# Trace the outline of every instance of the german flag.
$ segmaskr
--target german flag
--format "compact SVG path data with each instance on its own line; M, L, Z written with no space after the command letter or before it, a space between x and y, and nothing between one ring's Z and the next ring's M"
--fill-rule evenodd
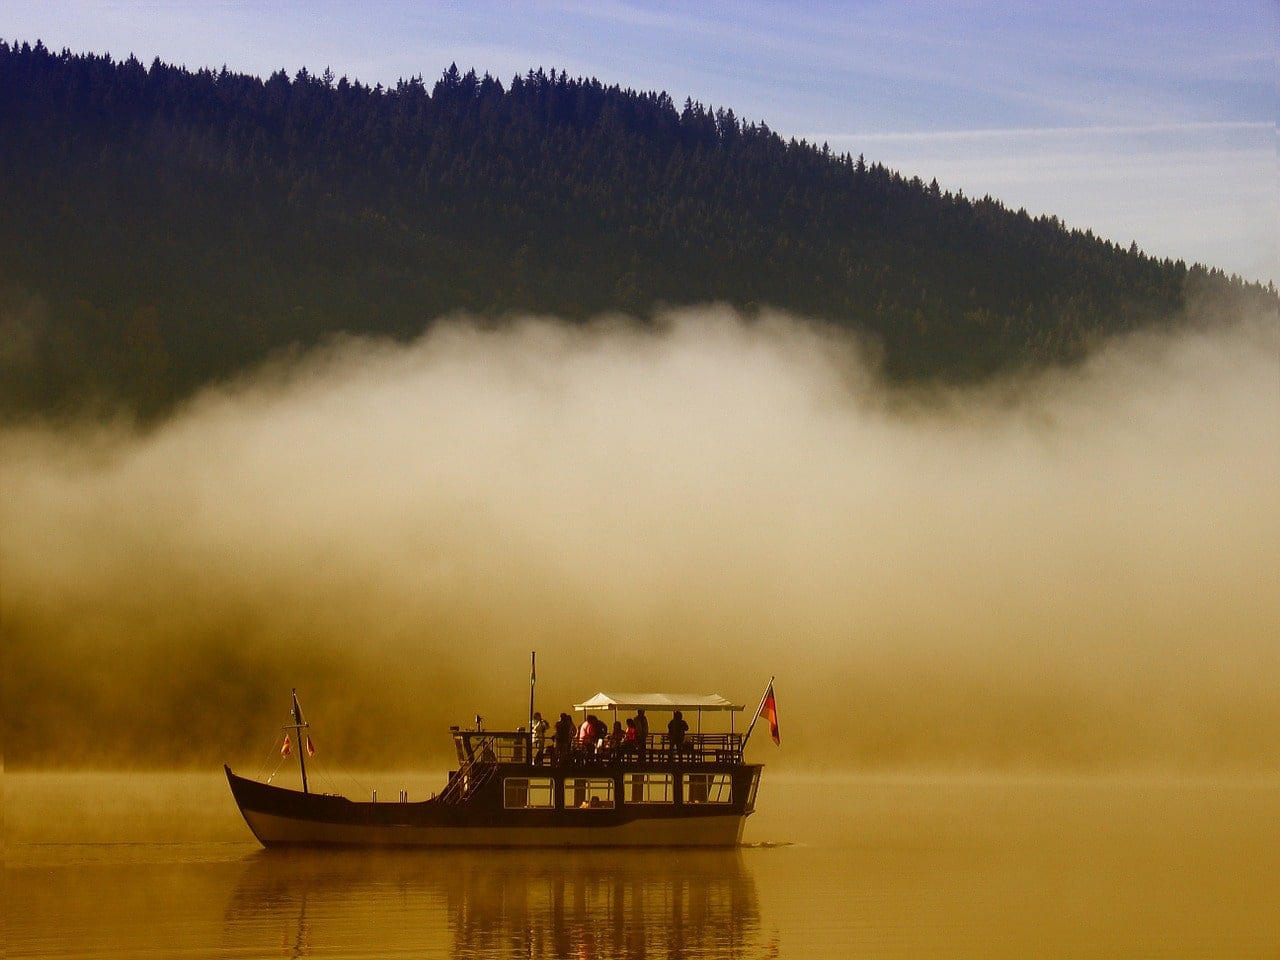
M776 745L780 745L780 739L776 701L772 681L761 704L759 716L769 721L772 740Z

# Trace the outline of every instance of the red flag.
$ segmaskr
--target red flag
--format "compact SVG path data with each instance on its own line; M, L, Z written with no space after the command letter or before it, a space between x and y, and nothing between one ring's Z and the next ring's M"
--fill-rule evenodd
M780 738L776 702L772 683L771 682L761 707L759 716L768 720L772 739L775 744L780 745Z
M286 734L280 751L282 757L287 757L291 755L292 751L292 747L290 738L288 734Z
M311 737L307 734L306 741L306 750L308 757L315 757L316 750Z

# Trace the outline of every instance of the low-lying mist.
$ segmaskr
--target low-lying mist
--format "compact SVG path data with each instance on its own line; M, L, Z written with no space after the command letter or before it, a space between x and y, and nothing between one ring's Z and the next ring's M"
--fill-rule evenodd
M490 727L510 729L527 718L530 650L538 651L538 707L554 715L601 689L718 692L752 707L775 673L784 748L756 736L750 754L769 761L846 767L947 766L1276 770L1280 763L1280 345L1276 318L1233 318L1174 337L1142 335L1101 347L1084 365L972 388L915 392L885 387L855 340L783 315L746 319L712 308L672 313L653 329L611 319L580 327L534 318L496 328L454 318L410 345L346 340L205 393L160 426L8 427L1 434L4 748L10 765L258 763L271 753L296 686L321 753L349 767L441 763L450 749L444 727L483 714Z

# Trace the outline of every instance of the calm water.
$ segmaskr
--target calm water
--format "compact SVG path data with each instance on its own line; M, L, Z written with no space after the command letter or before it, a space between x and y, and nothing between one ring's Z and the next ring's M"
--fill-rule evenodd
M548 958L1071 957L1280 958L1280 780L1211 781L784 777L766 771L759 811L748 823L746 849L727 852L524 852L269 854L256 847L231 803L220 775L7 775L4 779L6 851L4 922L8 957L372 957ZM401 784L387 779L379 795L395 797Z

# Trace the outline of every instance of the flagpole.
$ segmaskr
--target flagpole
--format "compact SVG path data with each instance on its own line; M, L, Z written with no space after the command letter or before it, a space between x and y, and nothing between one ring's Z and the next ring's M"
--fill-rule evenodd
M769 690L771 689L776 676L771 676L765 691L761 698L748 729L743 738L742 749L744 752L757 720L759 719L760 713L768 696Z
M536 680L536 651L531 651L530 697L529 698L529 723L527 729L529 732L529 759L531 763L534 759L533 754L534 730L533 725L534 703Z
M298 756L300 767L302 783L304 793L308 792L308 782L304 755L307 750L300 731L308 725L303 722L300 707L296 693L296 687L292 691L292 710L294 721L293 727L298 735Z

